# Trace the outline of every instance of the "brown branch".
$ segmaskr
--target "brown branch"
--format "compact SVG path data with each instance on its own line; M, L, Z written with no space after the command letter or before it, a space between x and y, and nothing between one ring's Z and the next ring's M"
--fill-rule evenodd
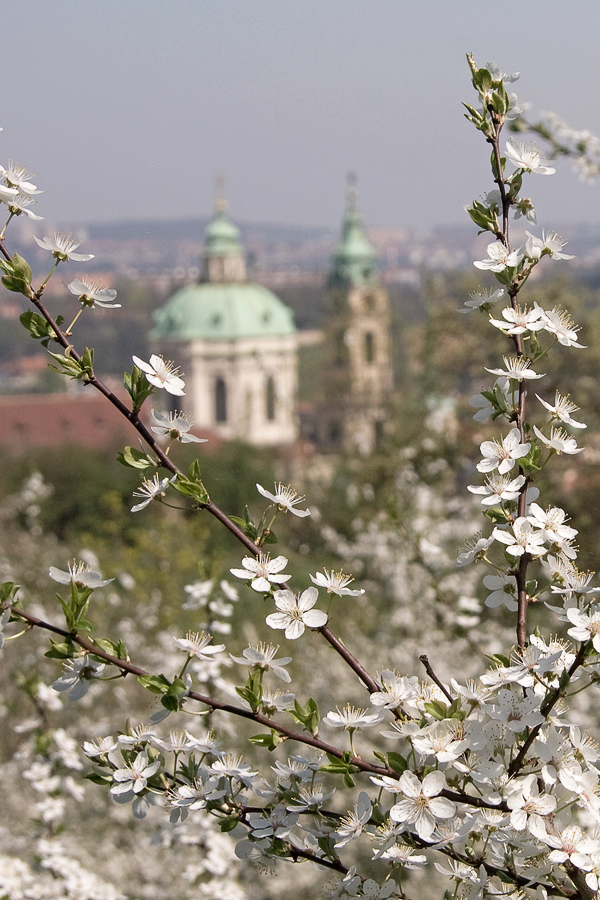
M382 689L372 678L364 668L348 650L339 638L336 637L327 625L317 629L327 641L344 660L351 669L357 674L359 678L372 694L378 692Z
M440 689L452 705L454 699L447 689L435 674L426 655L423 654L419 656L419 660L423 665L428 675L431 679Z
M527 753L542 727L546 724L546 718L565 691L566 685L564 688L558 687L553 690L547 699L540 707L540 713L544 718L543 722L532 728L514 760L511 763L508 768L509 775L513 776L517 774L521 768L525 759ZM569 682L575 672L583 662L591 645L591 640L585 643L582 643L576 656L568 671L569 678Z

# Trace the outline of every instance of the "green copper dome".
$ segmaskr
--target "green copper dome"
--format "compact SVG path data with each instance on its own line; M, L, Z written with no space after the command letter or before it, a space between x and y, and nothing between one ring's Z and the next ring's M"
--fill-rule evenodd
M151 334L151 340L184 341L196 339L227 341L250 337L275 336L280 337L294 334L296 330L291 311L268 289L253 283L207 283L187 285L175 293L163 308L155 312L155 327Z
M360 213L357 206L355 188L349 187L347 194L347 203L342 228L342 237L334 252L332 259L332 267L329 278L329 284L350 284L354 286L377 283L376 253L365 233Z

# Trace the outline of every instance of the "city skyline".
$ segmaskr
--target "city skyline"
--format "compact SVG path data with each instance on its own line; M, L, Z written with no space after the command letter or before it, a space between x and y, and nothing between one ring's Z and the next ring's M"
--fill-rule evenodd
M532 113L551 109L575 127L600 133L600 89L595 74L597 5L590 0L578 0L567 14L558 0L547 0L543 7L507 0L499 11L488 13L474 0L452 4L439 0L421 4L389 0L360 4L336 0L281 4L275 0L239 0L225 4L209 0L173 0L168 6L153 0L108 0L100 7L90 2L6 0L5 21L23 22L23 35L5 43L0 68L6 89L0 117L0 163L12 158L33 173L42 191L35 210L52 222L113 221L132 219L175 219L211 214L216 173L224 173L232 217L239 222L275 222L338 228L347 172L357 172L361 206L367 226L425 226L468 221L462 207L491 187L484 142L463 117L461 102L474 100L464 54L471 51L481 66L491 59L508 71L521 70L518 98L532 102ZM541 225L599 221L597 185L580 184L564 159L551 179L532 176L530 189Z

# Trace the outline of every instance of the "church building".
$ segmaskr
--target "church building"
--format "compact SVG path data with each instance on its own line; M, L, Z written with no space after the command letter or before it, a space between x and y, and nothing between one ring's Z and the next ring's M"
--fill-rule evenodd
M150 338L165 359L174 359L185 375L186 393L177 406L193 420L198 429L215 433L226 440L239 439L260 446L290 444L298 437L297 404L297 335L291 311L269 290L247 280L245 257L239 230L226 215L226 202L219 199L213 220L206 229L201 282L184 286L156 314L156 323Z
M387 291L381 284L377 267L375 250L366 236L357 203L357 193L353 179L349 179L341 238L333 254L326 287L328 308L325 326L326 392L321 402L317 420L317 443L326 449L369 454L374 451L384 431L392 385L392 371L390 355L390 317Z

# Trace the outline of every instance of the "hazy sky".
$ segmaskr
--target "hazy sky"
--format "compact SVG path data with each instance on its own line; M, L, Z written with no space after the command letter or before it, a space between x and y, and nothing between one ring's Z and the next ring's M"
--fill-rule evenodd
M215 173L225 172L231 215L236 219L336 226L341 216L346 171L357 171L361 205L368 225L418 225L466 221L462 206L490 187L485 143L462 116L461 100L474 100L464 53L471 50L481 66L489 60L523 75L514 89L537 110L552 109L576 127L600 133L600 81L598 70L600 7L597 0L545 0L505 0L499 3L465 0L78 0L3 0L4 31L1 54L0 162L12 158L28 167L45 193L38 200L37 212L60 222L148 217L173 218L207 214L213 206ZM572 221L600 222L600 186L580 185L565 161L553 178L530 176L531 188L541 226Z

